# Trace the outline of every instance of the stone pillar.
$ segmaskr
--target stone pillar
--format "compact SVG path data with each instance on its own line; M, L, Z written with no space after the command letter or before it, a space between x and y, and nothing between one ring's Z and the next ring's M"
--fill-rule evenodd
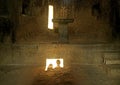
M16 40L16 30L19 25L20 17L21 13L22 1L23 0L12 0L8 3L10 3L9 6L9 15L10 19L13 24L13 28L10 30L12 31L11 36L12 43L14 43Z
M60 24L58 26L59 38L59 42L62 43L68 43L69 41L68 28L68 23L72 23L73 21L73 19L53 19L53 22Z
M63 43L68 43L68 39L69 39L68 33L67 24L65 23L59 23L59 29L58 27L59 35L59 41Z

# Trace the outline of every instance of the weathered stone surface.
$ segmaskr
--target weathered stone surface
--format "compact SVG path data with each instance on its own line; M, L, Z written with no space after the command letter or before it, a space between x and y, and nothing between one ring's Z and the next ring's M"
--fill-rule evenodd
M29 84L38 85L42 85L40 84L49 85L62 85L68 85L94 85L113 85L111 84L120 85L114 82L118 82L117 79L113 79L113 81L112 81L108 78L119 78L119 69L116 69L116 68L108 70L109 73L107 75L105 72L106 66L105 69L100 69L104 67L103 64L103 55L104 53L110 51L111 53L111 50L115 52L119 51L119 49L117 48L115 49L116 46L119 47L119 45L107 44L81 44L37 44L39 43L33 44L27 44L23 43L25 44L5 45L0 46L0 64L0 83L1 85L5 85L8 83L4 81L8 81L9 84L15 85L19 83L14 81L20 81L19 84L26 85L31 85ZM46 58L63 58L64 60L64 69L60 74L56 74L53 72L45 72L45 64ZM111 57L113 56L109 54L107 53L105 54ZM11 81L11 77L13 78ZM115 54L112 55L114 56ZM24 75L24 79L23 77Z

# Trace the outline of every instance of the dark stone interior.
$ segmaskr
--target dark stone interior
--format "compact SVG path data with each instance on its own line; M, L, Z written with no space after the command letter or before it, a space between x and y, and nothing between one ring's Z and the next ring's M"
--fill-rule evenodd
M120 0L0 0L0 85L120 85L120 43ZM60 70L45 71L45 64L47 58L53 59L54 58L64 58L64 68ZM53 20L54 26L53 30L48 29L48 5L54 5L54 16Z

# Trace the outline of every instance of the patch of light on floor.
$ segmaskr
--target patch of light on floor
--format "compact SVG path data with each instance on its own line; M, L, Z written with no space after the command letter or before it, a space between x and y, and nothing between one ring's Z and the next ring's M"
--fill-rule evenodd
M47 71L49 65L52 64L53 66L53 70L56 66L57 68L57 64L56 61L59 60L60 60L60 67L62 67L63 69L64 65L63 62L64 64L63 59L59 58L61 59L46 59L46 66L45 71Z

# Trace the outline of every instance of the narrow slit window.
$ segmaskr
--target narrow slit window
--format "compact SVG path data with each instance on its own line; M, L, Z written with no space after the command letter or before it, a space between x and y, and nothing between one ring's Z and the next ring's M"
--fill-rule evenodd
M53 5L49 5L48 14L48 29L53 29L53 21L52 23L53 15Z

